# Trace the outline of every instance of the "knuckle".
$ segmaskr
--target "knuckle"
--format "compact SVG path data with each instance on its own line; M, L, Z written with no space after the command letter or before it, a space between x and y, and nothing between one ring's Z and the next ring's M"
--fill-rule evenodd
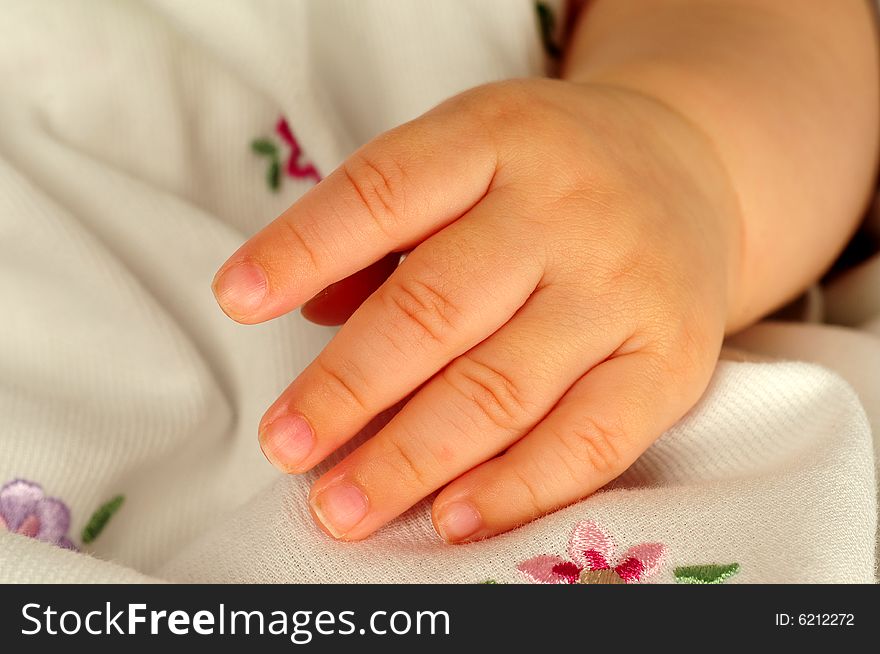
M386 156L380 159L360 153L354 155L342 165L341 171L380 232L389 239L394 237L400 222L400 216L405 213L406 187L407 182L405 169L390 156Z
M723 334L721 328L714 336L697 333L692 325L681 325L679 333L665 340L659 339L651 344L652 351L642 356L641 383L645 389L664 389L663 397L671 405L682 407L691 407L697 402L705 390L713 373L722 343Z
M397 476L422 490L429 492L435 488L430 483L426 469L418 453L410 450L415 439L389 436L386 443L389 450L388 455L384 459L394 470Z
M704 315L694 315L698 310L691 309L688 315L668 321L668 328L673 332L670 338L670 353L661 352L660 360L655 366L659 373L669 372L686 379L689 371L703 371L707 373L714 369L715 363L724 338L724 328L720 318L714 324Z
M298 249L305 253L307 258L311 264L314 272L319 273L321 268L320 262L322 257L318 254L320 249L313 239L303 232L302 228L284 214L278 222L278 223L285 231L289 245L288 250L294 250Z
M338 364L332 364L319 356L314 362L323 379L323 384L333 396L357 407L362 411L370 415L375 414L366 399L366 395L362 389L369 387L365 379L353 363Z
M450 340L450 334L454 334L458 329L460 313L449 297L449 293L427 282L414 278L401 281L388 287L385 296L393 311L400 320L390 323L397 326L402 322L410 327L409 332L414 330L420 336L427 336L434 341L445 343Z
M532 83L521 80L505 80L476 88L470 98L474 110L489 124L505 130L508 126L534 122L536 105L542 105L544 95L536 92Z
M464 111L479 129L478 138L484 138L493 146L500 160L515 169L535 175L532 182L546 178L548 165L552 166L554 174L566 174L567 168L548 161L546 157L534 156L521 148L511 147L511 144L520 142L524 134L541 135L542 141L552 141L554 146L568 152L576 148L570 143L573 130L555 127L566 121L574 122L562 108L554 93L545 92L558 82L545 80L518 80L514 79L490 83L466 93L462 100ZM583 153L578 150L578 157L572 161L580 161Z
M564 459L570 464L576 462L576 466L569 466L579 481L583 481L584 470L604 475L617 473L623 470L621 450L622 431L618 428L604 424L593 418L583 418L579 423L559 432L557 436L564 448Z
M537 485L532 481L528 475L518 470L513 470L513 475L516 482L523 491L524 500L528 503L525 508L528 515L537 516L543 515L551 508L545 498L547 493L541 491Z
M534 408L526 398L522 390L513 379L495 366L478 361L473 356L464 354L443 372L444 380L458 393L468 401L478 423L487 422L504 431L518 431L532 422Z

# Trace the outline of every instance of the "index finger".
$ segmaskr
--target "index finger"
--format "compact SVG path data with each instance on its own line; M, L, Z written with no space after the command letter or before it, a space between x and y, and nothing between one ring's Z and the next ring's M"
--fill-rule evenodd
M491 185L497 161L491 142L468 113L456 109L454 103L444 105L369 142L264 229L242 245L219 270L212 286L222 310L239 323L257 323L282 315L300 305L326 287L371 264L392 251L406 249L455 220L478 202Z

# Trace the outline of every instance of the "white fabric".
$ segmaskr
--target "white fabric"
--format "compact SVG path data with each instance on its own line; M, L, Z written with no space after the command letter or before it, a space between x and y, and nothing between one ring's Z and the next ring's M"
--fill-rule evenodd
M875 373L880 362L880 267L828 294L828 307L851 327L763 324L738 337L701 404L606 491L507 535L463 547L446 546L434 535L425 502L363 544L339 544L318 533L304 501L311 478L283 477L264 461L255 440L256 425L262 412L333 333L292 315L255 328L235 325L219 312L208 287L214 271L239 244L308 189L309 182L284 178L279 194L270 193L264 182L266 162L248 150L254 136L270 136L278 115L287 116L308 157L325 174L359 144L461 90L495 79L541 74L544 66L530 0L313 0L219 2L194 0L32 2L7 0L0 23L0 407L0 485L13 478L30 479L71 506L74 542L94 508L120 492L127 500L97 540L80 555L0 529L0 581L483 581L517 581L516 563L542 553L564 555L568 534L579 519L599 522L622 546L656 540L667 547L667 562L652 581L671 582L674 566L737 562L742 568L729 582L870 581L874 578L876 507L872 434L880 424L880 392ZM824 367L775 359L813 360ZM850 305L869 310L853 317Z

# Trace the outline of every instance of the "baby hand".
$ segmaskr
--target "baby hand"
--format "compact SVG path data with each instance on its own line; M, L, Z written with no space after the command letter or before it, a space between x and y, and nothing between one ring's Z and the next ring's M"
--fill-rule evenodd
M438 533L449 542L479 539L504 531L585 497L619 475L663 432L693 406L708 384L725 330L738 256L738 219L725 175L700 132L665 106L633 92L547 79L489 84L453 98L418 119L377 137L243 246L220 268L213 287L224 312L241 323L259 323L297 308L324 288L395 252L413 250L380 288L366 299L327 346L267 411L260 426L261 445L268 458L285 472L306 472L361 430L374 415L413 394L402 410L385 427L313 484L309 503L318 522L335 539L361 540L436 490L432 516Z

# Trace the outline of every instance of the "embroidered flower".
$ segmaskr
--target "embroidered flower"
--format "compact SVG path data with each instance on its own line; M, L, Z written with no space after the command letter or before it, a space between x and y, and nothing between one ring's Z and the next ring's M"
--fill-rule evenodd
M570 538L568 552L570 561L554 555L541 555L520 563L516 568L533 583L550 584L616 584L641 582L659 569L664 559L666 547L659 543L644 543L629 548L618 557L614 556L617 549L612 539L593 521L584 521L576 525Z
M56 498L46 497L41 485L21 479L16 479L5 484L0 490L0 528L65 548L75 550L75 546L66 535L70 524L70 511L62 501Z
M316 183L321 181L321 177L314 165L308 162L301 163L302 149L285 118L281 116L276 123L275 132L289 148L289 153L283 171L288 177L300 179L310 179ZM269 164L266 175L266 181L271 190L276 191L280 188L282 167L279 152L279 147L271 139L261 138L252 141L251 146L253 152L268 159Z
M276 125L276 132L289 147L290 151L285 168L286 173L289 177L311 179L316 183L321 181L321 177L314 165L311 163L300 163L300 159L302 155L302 149L292 132L285 118L281 116Z

